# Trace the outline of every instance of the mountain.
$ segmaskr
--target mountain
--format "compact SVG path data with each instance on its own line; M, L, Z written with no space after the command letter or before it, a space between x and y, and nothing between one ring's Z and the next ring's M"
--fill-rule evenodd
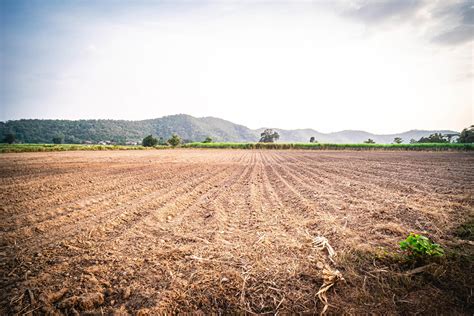
M254 142L259 140L260 134L264 128L254 130L219 118L211 117L198 118L183 114L177 114L160 118L138 121L116 120L49 120L25 119L0 122L0 136L2 140L8 132L15 134L17 141L25 143L51 143L53 137L63 136L66 143L79 143L87 141L95 142L104 141L111 141L119 143L132 142L140 142L145 136L150 134L167 139L174 133L180 135L183 139L191 141L201 141L210 136L214 141L239 142ZM287 130L274 128L280 135L280 142L308 142L311 136L319 142L326 143L360 143L370 138L379 143L391 143L395 137L400 137L406 142L413 138L417 140L424 136L428 136L433 133L456 133L448 130L413 130L397 134L378 135L363 131L347 130L331 133L322 133L312 129L305 129Z
M15 134L17 141L25 143L51 143L53 137L62 136L66 143L80 143L86 141L98 142L103 141L111 141L119 143L131 142L140 142L145 136L150 134L167 139L174 133L180 135L183 139L197 141L203 140L208 136L217 141L249 142L259 140L256 132L244 126L235 124L218 118L209 117L199 118L183 114L178 114L155 119L137 121L115 120L49 120L25 119L0 122L0 136L2 140L8 132Z
M411 130L406 132L394 134L374 134L367 132L363 131L351 130L345 130L343 131L325 134L322 138L321 142L342 143L361 143L369 138L373 139L377 143L392 143L395 137L400 137L404 143L408 143L412 139L418 140L422 137L428 136L434 133L450 134L457 133L449 130Z
M377 143L392 143L395 137L401 137L404 143L408 143L412 139L419 140L421 137L428 136L434 133L451 134L458 132L447 130L411 130L406 132L394 134L375 134L363 131L353 130L347 130L330 133L322 133L312 129L282 130L284 129L272 128L280 134L280 142L308 142L311 137L315 137L315 140L321 143L361 143L370 138L374 140ZM265 128L261 128L256 130L259 135Z

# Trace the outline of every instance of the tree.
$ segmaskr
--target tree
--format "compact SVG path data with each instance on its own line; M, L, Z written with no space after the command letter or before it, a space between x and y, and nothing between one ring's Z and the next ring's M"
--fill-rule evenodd
M448 141L448 140L444 138L444 136L440 133L436 133L432 134L428 137L423 137L417 142L420 143L447 143Z
M316 142L315 137L311 137L310 139L310 143L317 143L317 140Z
M264 132L261 133L261 138L259 142L270 143L272 143L279 139L279 134L271 129L265 129Z
M10 134L6 134L4 140L5 143L12 144L15 142L16 138L14 134L12 133L8 133Z
M474 125L472 125L468 128L466 128L459 134L458 143L474 143Z
M205 143L212 143L213 141L211 137L206 137L204 141L202 142Z
M364 141L364 143L369 144L375 144L375 141L369 138L368 140Z
M401 144L403 141L403 139L399 137L395 137L393 142L397 144Z
M53 136L52 142L55 144L62 144L64 140L64 137L59 135L54 137Z
M449 143L451 143L454 136L455 137L459 137L460 133L449 133L444 135L447 139Z
M178 146L181 142L181 138L177 135L176 134L172 134L172 137L167 141L168 143L169 144L174 147Z
M152 147L157 145L158 141L158 140L151 135L147 135L142 141L142 145L146 147Z
M416 140L412 138L411 140L410 138L410 144L414 144L418 142Z

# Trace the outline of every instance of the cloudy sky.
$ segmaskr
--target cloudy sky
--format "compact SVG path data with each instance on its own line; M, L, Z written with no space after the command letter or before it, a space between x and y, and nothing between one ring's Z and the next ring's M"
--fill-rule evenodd
M23 118L52 118L71 119L104 118L136 120L180 113L202 116L215 116L252 127L311 128L326 132L348 129L359 129L380 133L398 132L411 129L460 129L474 123L474 72L473 59L474 5L472 1L424 0L357 1L353 0L328 1L100 1L0 0L0 121Z

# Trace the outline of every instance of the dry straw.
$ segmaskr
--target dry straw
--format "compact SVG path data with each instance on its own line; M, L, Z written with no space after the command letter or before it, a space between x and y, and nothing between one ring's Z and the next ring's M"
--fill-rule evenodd
M321 315L325 313L330 305L326 294L329 289L338 281L343 281L344 279L341 273L336 269L331 268L327 263L323 269L323 283L319 290L316 294L324 305ZM316 236L318 237L313 238L313 247L319 251L327 250L329 260L334 264L335 263L333 257L335 257L336 253L333 248L325 237L321 236Z

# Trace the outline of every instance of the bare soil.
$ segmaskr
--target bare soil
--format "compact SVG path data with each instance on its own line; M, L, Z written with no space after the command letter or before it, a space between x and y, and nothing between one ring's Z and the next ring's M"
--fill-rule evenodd
M454 152L394 152L230 150L158 150L157 151L71 152L4 154L0 158L0 247L1 299L0 314L114 314L118 315L190 312L199 313L282 313L295 312L320 313L324 305L316 294L324 281L323 266L339 270L344 278L328 290L329 313L440 314L473 314L473 243L456 237L456 228L472 219L474 202L474 154ZM422 233L445 248L447 256L432 262L411 262L401 254L397 243L411 232ZM311 238L324 235L337 253L333 264L326 252L315 249Z

